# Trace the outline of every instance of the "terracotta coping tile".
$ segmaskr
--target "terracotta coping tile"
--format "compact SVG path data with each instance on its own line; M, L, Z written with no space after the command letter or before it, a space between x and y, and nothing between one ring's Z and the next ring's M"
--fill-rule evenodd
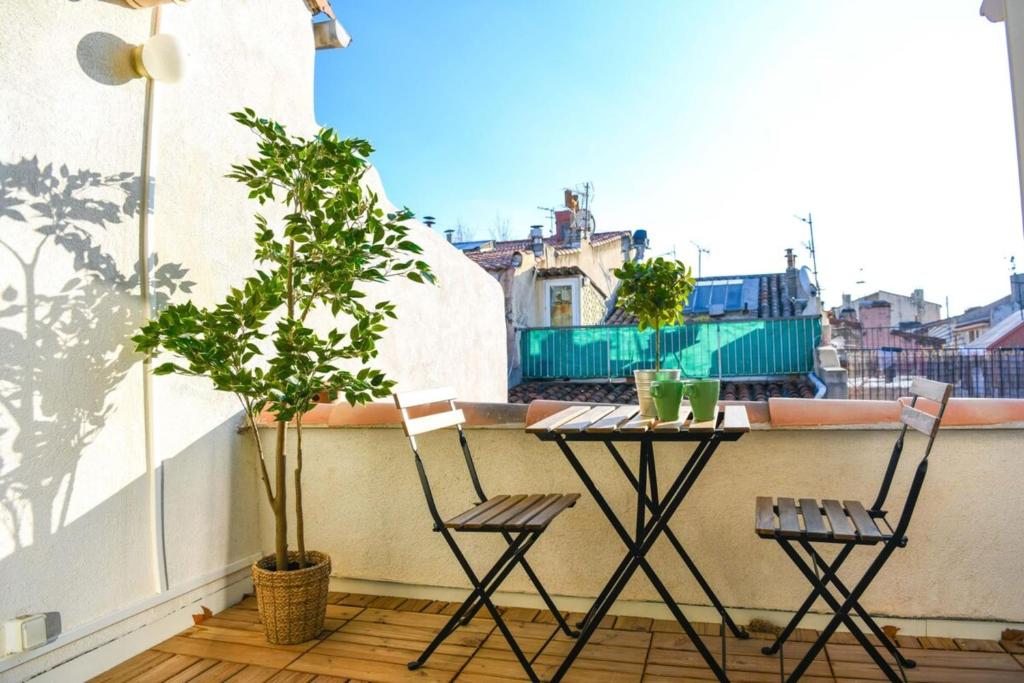
M348 427L365 426L384 426L397 425L401 423L400 411L390 401L370 403L358 406L352 406L345 403L319 404L306 414L303 419L304 426ZM463 409L466 419L466 424L472 426L490 426L506 424L525 424L527 409L527 405L515 404L468 402L456 402L457 407ZM409 411L412 418L440 411L444 406L440 404L413 408ZM263 425L271 425L274 421L271 413L265 410L259 422Z
M724 405L733 404L746 406L751 423L779 429L856 426L892 427L898 424L901 404L909 404L909 399L889 401L783 398L772 398L765 402L722 401ZM942 425L950 427L1024 427L1024 399L983 399L953 398L950 402ZM526 425L534 423L567 407L587 403L572 401L536 400L528 404L461 402L456 403L465 412L468 426ZM326 427L390 426L400 424L400 413L391 402L376 402L360 406L350 406L344 403L319 404L304 417L303 425ZM410 412L413 417L437 412L441 406L413 408ZM917 404L921 409L934 415L937 405L923 399ZM273 417L266 411L260 421L264 425L273 424Z
M900 411L898 403L893 401L820 399L771 398L768 402L772 428L894 424L898 422Z
M1024 399L990 399L968 398L951 398L942 422L943 426L958 427L966 426L1019 425L1024 426ZM926 399L919 399L916 407L932 415L937 414L938 404ZM901 398L900 402L909 406L911 398Z
M911 402L909 398L902 398L898 401L839 400L832 399L819 400L773 398L768 401L772 427L780 428L879 425L895 425L899 424L900 406ZM943 427L1024 426L1024 399L990 399L952 398L949 403L943 422ZM937 403L922 398L916 406L933 415L937 412Z

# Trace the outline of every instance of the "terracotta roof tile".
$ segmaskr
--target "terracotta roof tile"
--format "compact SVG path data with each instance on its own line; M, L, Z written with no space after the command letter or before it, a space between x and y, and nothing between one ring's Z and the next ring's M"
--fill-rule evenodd
M632 381L603 382L543 381L522 383L509 389L509 403L528 403L537 399L583 402L626 404L637 402L635 387ZM719 398L730 401L766 401L770 398L814 398L814 387L805 376L761 381L735 381L723 380Z
M518 266L521 261L521 255L519 251L511 250L504 250L502 251L474 252L467 252L466 256L488 271L501 271Z
M467 256L488 270L503 270L512 266L511 261L502 261L499 255L508 255L518 252L528 253L532 247L532 242L528 239L491 242L492 248L487 251L465 251ZM600 233L591 234L590 243L594 246L600 246L630 235L630 231L611 231ZM575 250L561 244L555 235L544 238L545 244L553 247L560 252L567 252Z

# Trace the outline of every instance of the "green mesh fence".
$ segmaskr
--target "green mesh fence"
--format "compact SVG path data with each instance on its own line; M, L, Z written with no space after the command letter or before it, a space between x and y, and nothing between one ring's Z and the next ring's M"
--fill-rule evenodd
M814 350L820 341L821 321L816 317L691 323L662 330L661 367L680 368L687 377L730 377L801 373L812 372L814 364ZM652 330L640 332L633 326L589 326L581 327L523 329L520 338L521 363L524 379L623 377L631 376L634 369L654 368L654 334Z

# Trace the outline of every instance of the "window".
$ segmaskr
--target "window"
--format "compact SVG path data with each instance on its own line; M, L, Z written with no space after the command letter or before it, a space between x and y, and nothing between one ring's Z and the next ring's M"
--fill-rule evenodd
M548 326L557 327L580 325L580 288L579 281L574 279L547 280L545 290L546 322Z
M698 281L694 291L685 309L686 313L708 313L713 306L728 312L747 310L757 310L759 283L758 278L737 278L735 279L707 279Z

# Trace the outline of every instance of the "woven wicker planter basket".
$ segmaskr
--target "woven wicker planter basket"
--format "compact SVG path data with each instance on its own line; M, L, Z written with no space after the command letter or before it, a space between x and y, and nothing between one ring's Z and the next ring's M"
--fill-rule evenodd
M252 572L258 607L267 640L274 644L296 644L315 638L322 630L325 616L331 561L328 555L313 551L307 551L307 561L313 565L299 570L277 572L272 570L276 566L275 555L264 557L253 565ZM289 562L298 562L298 553L293 551L289 553Z

